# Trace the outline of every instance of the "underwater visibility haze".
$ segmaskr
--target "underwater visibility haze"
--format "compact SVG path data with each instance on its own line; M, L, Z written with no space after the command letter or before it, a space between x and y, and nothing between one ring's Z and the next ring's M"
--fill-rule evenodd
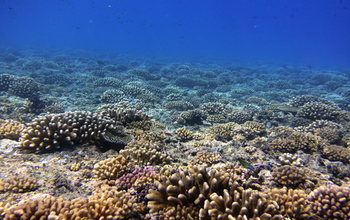
M191 1L177 0L116 0L110 1L84 0L0 0L0 220L19 220L46 219L50 220L189 219L305 220L310 219L350 219L350 0L268 0L195 0Z

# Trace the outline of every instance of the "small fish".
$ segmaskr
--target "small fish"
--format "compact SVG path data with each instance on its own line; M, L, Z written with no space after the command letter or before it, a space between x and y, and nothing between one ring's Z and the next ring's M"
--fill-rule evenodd
M238 159L238 160L241 164L243 166L253 171L255 171L254 167L250 163L246 161L241 158Z
M76 27L76 29L82 29L80 27Z

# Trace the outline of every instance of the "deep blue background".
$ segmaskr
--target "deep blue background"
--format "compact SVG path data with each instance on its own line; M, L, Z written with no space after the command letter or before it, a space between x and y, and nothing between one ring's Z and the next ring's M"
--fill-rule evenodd
M109 51L154 57L181 57L184 61L204 57L232 60L237 59L249 62L266 61L281 64L310 65L329 68L342 67L350 68L350 0L232 0L218 1L210 0L135 0L101 1L76 0L72 1L62 0L2 0L0 4L0 46L23 47L33 46L81 49L104 53Z

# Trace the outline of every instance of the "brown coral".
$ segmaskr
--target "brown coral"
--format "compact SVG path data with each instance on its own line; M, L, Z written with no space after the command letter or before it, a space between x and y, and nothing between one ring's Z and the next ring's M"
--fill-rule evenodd
M122 155L118 155L117 157L107 159L99 162L94 165L93 172L98 178L103 179L111 180L115 180L121 176L127 171L134 168L133 167L131 161Z
M211 127L207 129L207 133L209 134L217 140L226 141L228 141L232 139L232 136L240 130L241 126L233 122L229 122L229 123L222 124L211 126Z
M322 186L314 190L309 194L308 199L311 203L311 209L314 214L316 214L324 219L350 219L350 192L349 187L343 187L335 185L331 185L329 186Z
M309 132L313 134L321 137L325 140L330 141L328 142L333 143L340 139L340 135L342 128L342 126L341 125L331 121L325 120L316 120L316 121L310 124L309 126L299 129L305 132Z
M83 111L78 111L74 112L69 112L58 114L51 114L39 117L35 119L22 131L20 139L21 145L22 148L30 152L40 153L42 152L56 150L66 145L71 145L79 142L92 141L98 144L100 144L99 147L103 147L103 143L109 140L110 138L104 139L104 134L111 134L125 136L125 134L119 132L120 128L116 125L116 121L107 116ZM116 142L113 143L125 145L125 142Z
M0 138L7 138L17 140L20 136L21 131L26 127L25 125L17 121L10 120L6 120L0 119Z
M191 164L196 165L211 165L222 161L222 157L216 152L211 152L204 150L198 152L197 153L193 159L192 158Z
M334 105L329 104L325 104L321 102L306 102L298 111L297 116L315 120L318 119L327 119L331 120L336 118L336 117L340 112L340 108L334 104Z
M36 179L30 177L18 176L0 180L0 192L8 192L21 193L36 190L34 189L38 188L38 184Z
M124 149L120 150L120 154L124 156L126 158L130 158L130 159L133 163L138 165L140 164L145 166L148 165L158 165L170 163L172 160L170 156L163 152L162 147L156 143L151 142L153 141L141 140L136 140L134 141L129 143Z
M302 150L308 152L316 151L319 144L320 138L310 133L301 132L289 130L288 129L285 133L281 132L281 134L276 134L276 138L272 139L270 143L271 148L274 149L284 152L295 152L298 150Z
M273 176L275 181L279 184L284 186L293 187L298 187L298 186L306 181L307 177L305 173L306 172L301 169L293 166L284 165L286 166L283 166L279 167L272 172L272 176Z
M188 141L193 139L193 132L189 130L184 127L180 128L179 127L176 131L177 137L182 141Z
M350 149L345 148L337 145L325 145L327 146L323 146L322 153L323 156L331 160L340 161L344 162L345 163L350 163Z
M279 219L283 219L277 210L277 206L272 201L268 200L268 196L251 189L245 190L232 180L229 173L221 172L212 168L209 173L203 168L196 168L178 172L168 178L161 183L158 183L158 190L151 190L147 197L151 215L158 215L160 219L186 218L187 219Z

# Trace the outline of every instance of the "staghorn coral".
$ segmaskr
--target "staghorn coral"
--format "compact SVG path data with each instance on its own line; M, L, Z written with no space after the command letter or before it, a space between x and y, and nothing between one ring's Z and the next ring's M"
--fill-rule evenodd
M204 120L207 118L207 114L203 111L198 109L193 109L195 110L189 110L181 113L177 120L181 124L186 124L190 125L197 124L202 124L203 120Z
M296 167L292 166L285 165L277 168L272 172L272 175L274 179L278 184L289 187L294 188L298 187L298 186L306 181L307 177L304 170L301 169Z
M341 146L335 145L324 145L322 151L322 155L327 158L334 161L341 161L345 163L350 163L350 149L345 148Z
M111 139L110 134L114 135L113 143L124 145L125 141L122 139L127 135L121 131L119 126L116 125L116 121L106 115L94 114L90 112L80 111L69 112L58 114L50 114L45 116L41 116L33 120L21 133L20 141L21 143L21 148L30 152L41 153L43 152L57 150L66 145L71 145L80 142L91 141L99 144L99 147L103 148L107 142ZM121 138L119 142L116 139L119 134Z
M26 126L23 124L17 121L12 120L8 120L0 119L0 138L7 138L11 139L16 140L20 137L20 134L22 131Z
M162 147L159 143L141 139L142 140L136 140L132 142L129 143L124 149L120 150L120 154L127 158L131 158L130 159L133 164L146 166L149 165L162 165L170 163L172 159L169 155L163 152L162 151Z
M209 173L203 168L195 168L183 171L180 170L158 184L157 190L150 189L149 193L147 197L150 210L150 214L149 218L156 215L161 219L185 218L188 219L265 219L283 219L277 210L277 205L268 199L268 196L251 189L245 190L241 187L231 178L229 173L214 169L211 169Z
M177 137L182 141L188 141L193 139L193 132L189 130L184 127L180 128L179 127L176 131Z
M310 202L310 208L313 213L319 216L324 219L350 219L350 192L349 187L343 187L335 185L331 185L329 186L320 186L319 188L315 189L308 195L308 199Z
M133 170L133 166L131 160L122 155L118 155L118 156L101 161L95 164L93 170L94 175L100 179L115 180L122 176L123 174L127 173L131 170Z
M31 191L33 191L38 188L38 184L36 179L30 177L22 176L15 176L10 178L2 179L0 181L0 193L10 192L13 193L21 193Z
M305 118L314 120L319 119L326 119L331 120L336 118L340 113L340 109L338 106L329 104L325 104L321 102L307 102L298 110L297 115L297 116Z

